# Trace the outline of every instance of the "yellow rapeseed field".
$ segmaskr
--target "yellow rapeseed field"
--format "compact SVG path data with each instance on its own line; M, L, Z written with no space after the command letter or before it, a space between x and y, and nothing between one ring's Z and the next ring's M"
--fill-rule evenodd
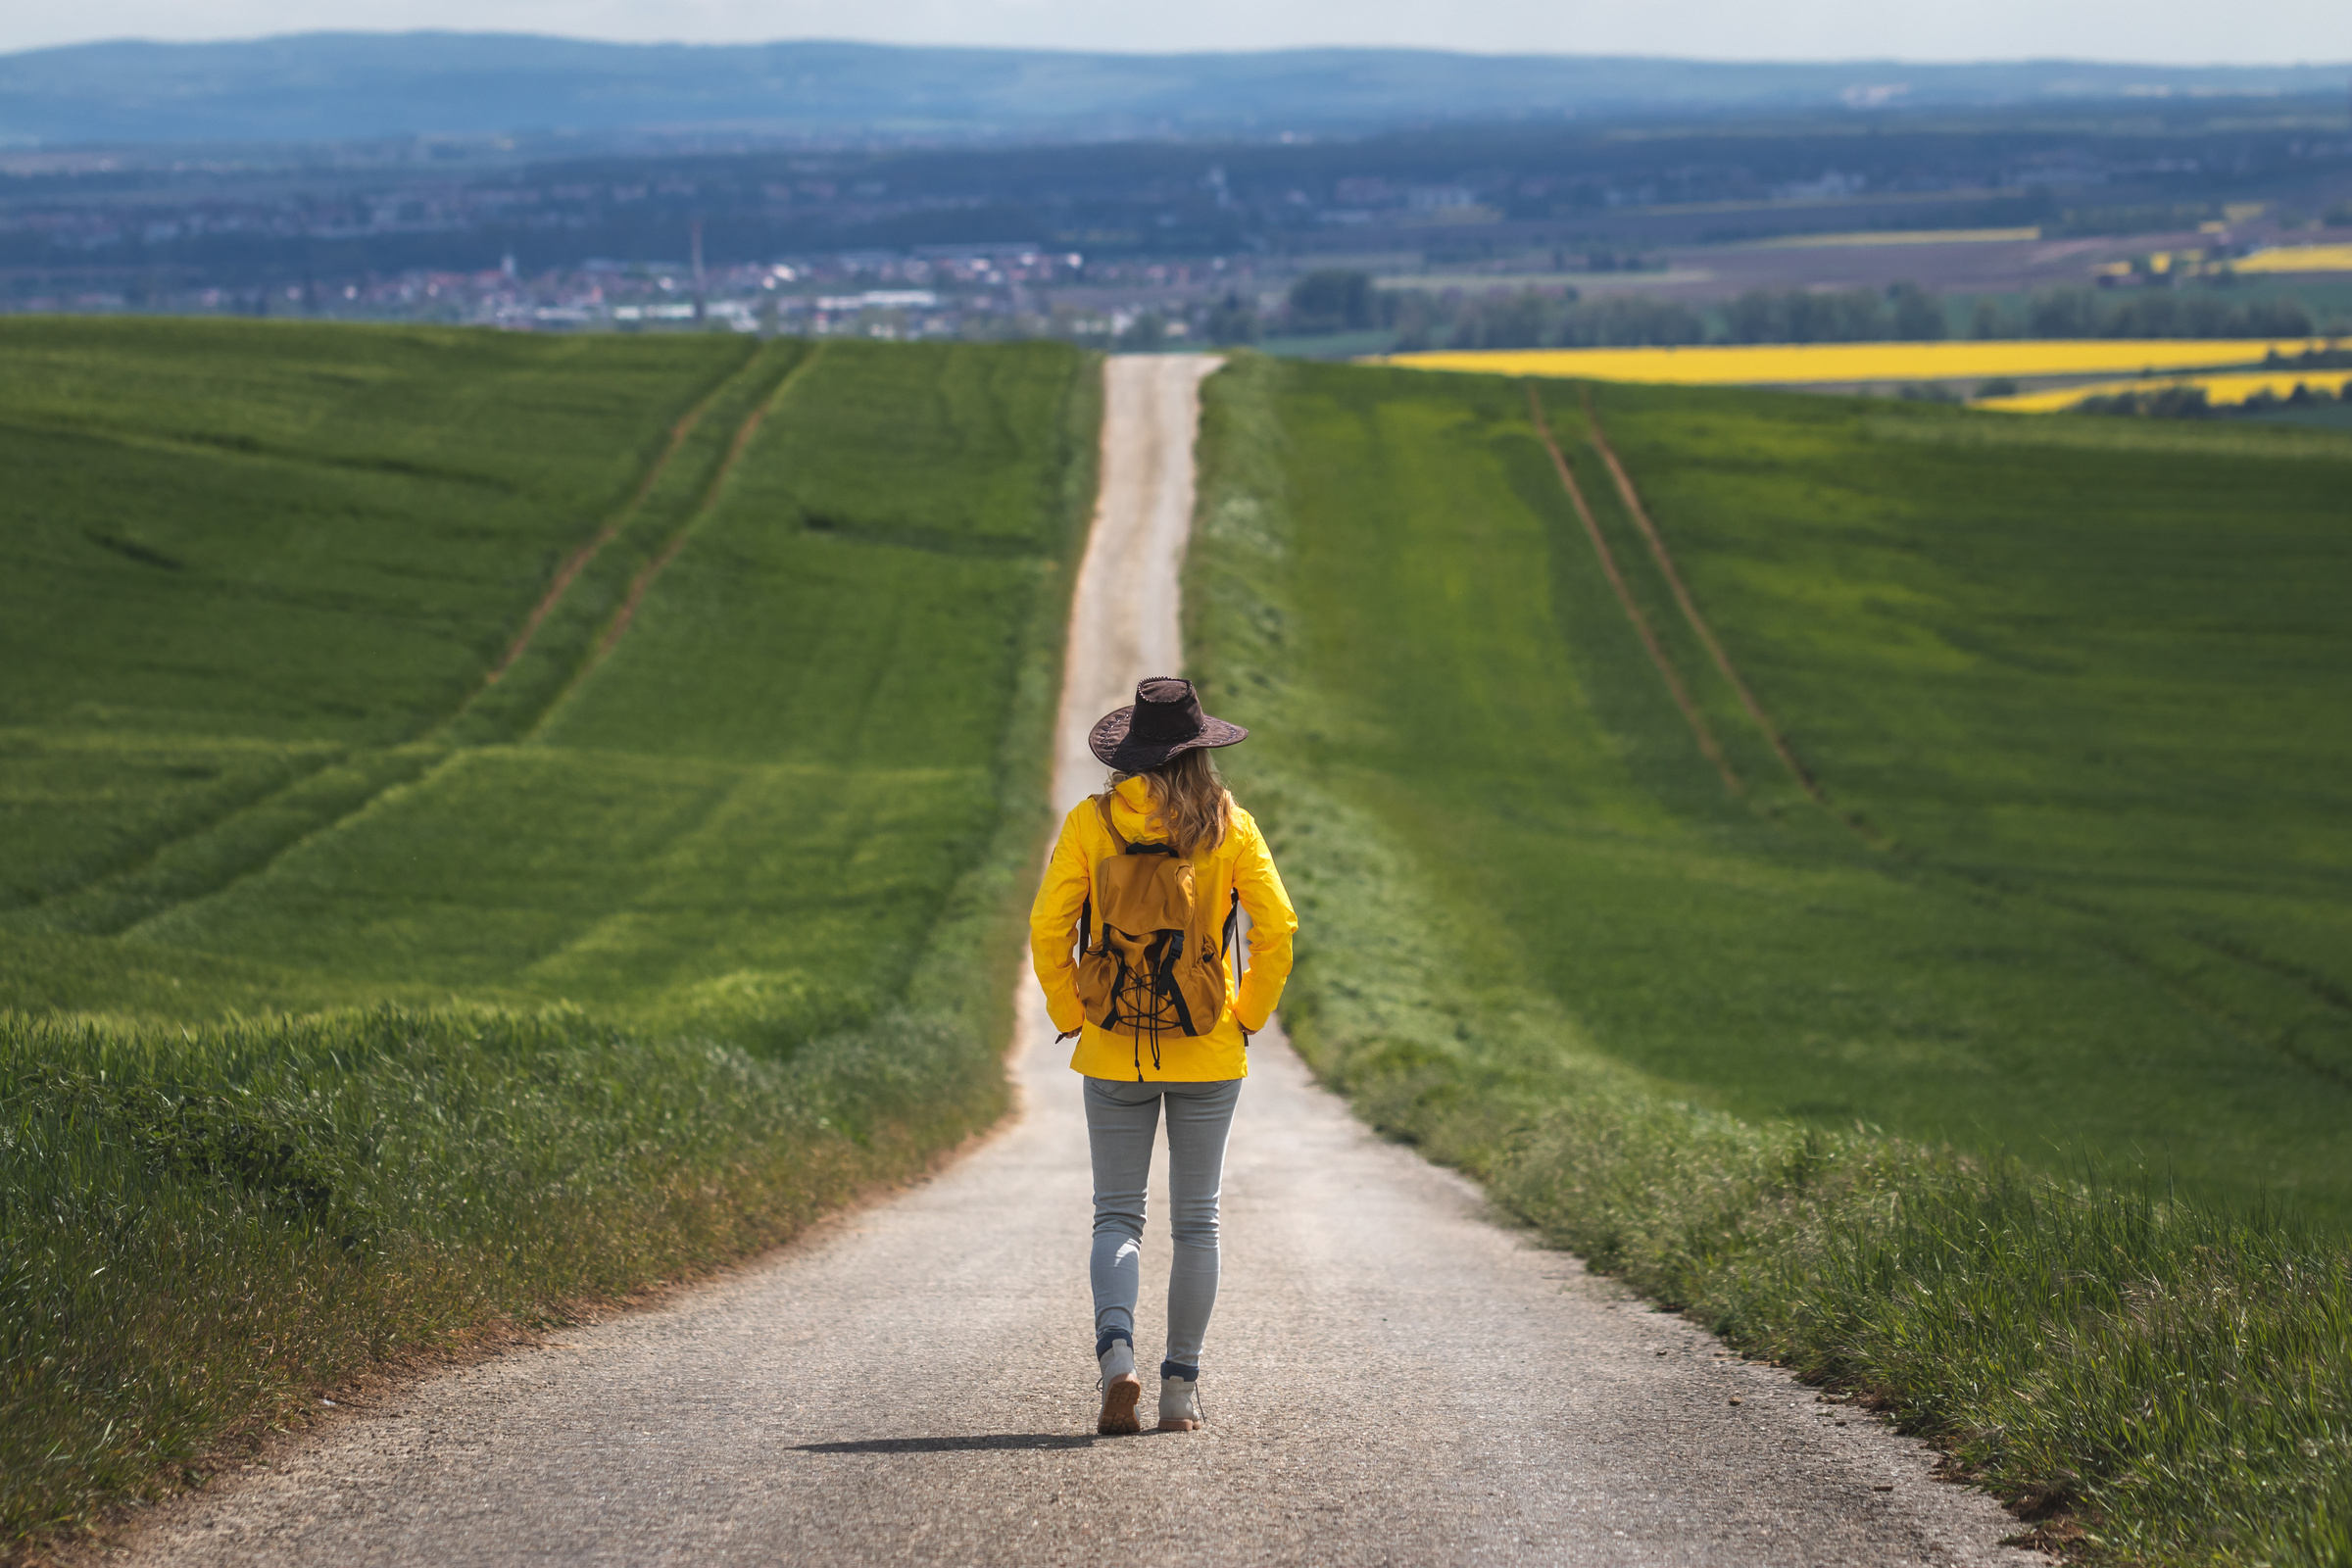
M1389 356L1382 363L1419 368L1687 385L1854 383L2094 374L2127 374L2259 364L2274 351L2285 356L2327 346L2317 341L2069 339L1570 349L1422 352Z
M2348 383L2352 383L2352 370L2311 372L2255 371L2209 375L2116 380L1977 401L1976 407L2006 412L2038 414L2069 410L2087 397L2161 391L2174 386L2194 386L2204 390L2210 403L2217 406L2237 405L2265 390L2283 400L2299 384L2342 396Z
M2352 244L2332 244L2272 248L2237 260L2230 264L2238 273L2284 273L2326 271L2352 271Z

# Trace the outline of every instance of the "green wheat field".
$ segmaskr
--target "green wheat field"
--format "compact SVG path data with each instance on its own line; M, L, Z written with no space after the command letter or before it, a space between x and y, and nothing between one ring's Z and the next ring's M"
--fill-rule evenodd
M1186 604L1200 675L1254 740L1232 754L1237 786L1268 828L1311 938L1284 1007L1295 1042L1375 1126L1467 1171L1544 1236L1758 1353L1886 1410L2018 1506L2033 1540L2100 1561L2322 1563L2352 1560L2352 785L2350 438L2006 416L1805 395L1566 385L1247 360L1207 383L1202 496Z
M1207 383L1187 640L1211 706L1256 727L1231 771L1274 839L1305 922L1286 1016L1301 1052L1375 1126L1471 1173L1541 1233L1756 1352L1884 1408L2020 1506L2023 1530L2098 1561L2324 1563L2352 1548L2352 434L1974 412L1801 395L1520 382L1241 357ZM181 1479L363 1366L507 1322L534 1325L770 1244L867 1185L905 1175L1004 1110L1002 1048L1036 855L1067 597L1094 487L1098 363L1065 348L20 319L0 331L0 1542L46 1541Z

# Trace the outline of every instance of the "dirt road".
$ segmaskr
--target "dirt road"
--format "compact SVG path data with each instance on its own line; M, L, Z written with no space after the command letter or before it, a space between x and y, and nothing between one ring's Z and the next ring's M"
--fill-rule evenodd
M1086 749L1087 734L1100 715L1132 701L1135 682L1148 675L1183 673L1177 584L1196 501L1193 451L1200 380L1223 362L1204 356L1113 358L1107 364L1099 504L1080 570L1070 628L1069 653L1055 744L1054 805L1058 813L1102 785L1104 771Z
M142 1561L237 1564L1829 1564L2036 1562L1995 1543L2016 1526L1985 1498L1931 1481L1928 1453L1768 1370L1725 1358L1712 1341L1486 1220L1469 1185L1363 1133L1271 1031L1257 1038L1227 1172L1226 1277L1203 1369L1209 1424L1201 1433L1097 1440L1085 1256L1090 1193L1076 1081L1030 1004L1014 1061L1027 1109L997 1139L934 1181L841 1222L718 1286L415 1388L211 1494L173 1505L134 1545ZM1104 510L1083 573L1119 611L1080 615L1056 791L1073 801L1098 775L1066 743L1134 682L1175 662L1174 568L1190 500L1189 443L1198 360L1112 361ZM1154 1361L1166 1257L1151 1235L1139 1349Z

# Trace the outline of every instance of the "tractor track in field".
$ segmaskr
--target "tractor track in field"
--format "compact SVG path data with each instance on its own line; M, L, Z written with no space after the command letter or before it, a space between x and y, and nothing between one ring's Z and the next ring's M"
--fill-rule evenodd
M124 935L184 906L221 893L270 869L288 854L355 819L395 788L422 783L478 745L436 742L525 650L531 634L593 557L633 519L668 464L713 403L741 375L751 372L757 359L723 379L675 427L661 457L637 486L631 501L594 540L571 558L507 657L463 706L420 740L351 757L383 760L405 752L432 752L417 765L274 846L265 855L226 876L141 917L122 930ZM821 348L787 370L738 426L725 455L662 551L634 575L627 595L601 638L580 659L569 681L539 714L540 724L582 682L619 640L655 574L680 551L692 530L711 508L768 409L821 353Z
M682 523L661 549L633 577L619 606L591 655L583 662L566 692L577 687L616 648L633 623L636 614L653 584L715 507L738 464L766 417L794 386L824 358L824 345L820 343L780 377L775 387L759 401L739 425L720 464L711 474ZM564 699L560 698L548 710L551 714Z
M1691 596L1658 528L1652 520L1625 465L1612 449L1587 387L1581 394L1592 443L1690 627L1785 766L1810 799L1871 848L1891 853L1918 873L1953 880L1993 901L2022 900L2071 920L2092 923L2082 939L2134 972L2179 1006L2229 1032L2247 1047L2272 1051L2323 1080L2341 1085L2352 1081L2345 1068L2299 1046L2294 1030L2266 1030L2240 1010L2152 959L2130 942L2121 916L2097 904L1982 871L1938 862L1895 841L1862 816L1833 804L1819 781L1800 761L1736 666ZM2335 1015L2352 1013L2352 996L2324 976L2264 952L2246 942L2190 929L2176 929L2169 934L2208 954L2303 992ZM1528 391L1540 431L1602 557L1602 564L1635 624L1683 704L1685 692L1627 592L1582 495L1552 437L1532 381Z
M394 789L422 783L479 744L448 740L449 732L522 656L536 631L597 554L632 522L668 466L717 399L760 365L757 355L711 387L673 426L664 447L634 487L630 497L592 540L566 559L509 650L461 705L419 737L389 746L354 749L325 756L292 777L147 849L139 858L12 906L14 911L53 910L71 901L104 897L110 886L122 892L125 907L65 928L123 937L265 873L289 854L357 818ZM633 575L622 603L556 696L539 712L532 728L542 725L621 641L652 584L712 510L766 415L824 354L821 344L785 370L740 422L721 461L703 483L682 520L654 557ZM152 876L173 851L235 832L240 822L285 807L298 793L338 768L382 774L365 792L300 823L296 830L236 855L201 879L172 887L161 896L140 897L138 879Z
M1020 1109L953 1166L717 1282L466 1369L405 1386L218 1487L163 1505L123 1552L135 1564L2030 1564L2042 1559L1999 1544L2017 1523L1988 1498L1935 1480L1935 1453L1758 1364L1491 1220L1471 1184L1371 1135L1312 1080L1274 1025L1255 1039L1227 1169L1224 1288L1203 1369L1209 1424L1200 1433L1098 1439L1086 1267L1090 1211L1087 1145L1076 1089L1033 983L1021 981L1010 1061ZM1141 677L1180 666L1176 582L1193 510L1191 447L1200 376L1214 365L1170 355L1108 362L1101 502L1080 572L1054 754L1054 801L1066 808L1101 780L1084 734ZM1155 1180L1140 1326L1152 1355L1166 1275L1163 1165Z
M747 372L756 360L720 379L674 423L662 450L648 467L627 499L595 535L565 559L503 656L484 677L484 686L497 683L526 652L543 621L561 602L577 576L638 514L664 473L710 410L739 374Z
M1587 499L1553 433L1534 382L1524 383L1536 430L1584 527L1612 590L1665 683L1703 754L1716 766L1728 790L1736 795L1745 793L1741 780L1727 759L1705 717L1632 593Z
M232 829L239 819L282 807L296 793L337 767L364 767L416 748L429 748L515 664L582 570L634 519L666 470L712 405L757 363L757 356L720 377L673 423L664 445L638 479L627 498L595 534L564 561L510 646L458 707L416 737L389 745L326 752L292 774L141 849L137 854L14 905L17 910L47 908L150 874L176 849ZM215 894L265 868L289 850L350 818L396 784L415 782L417 772L413 770L281 844L260 861L242 864L228 877L190 892L122 925L95 925L98 934L122 935L187 903ZM222 448L184 443L152 443L218 453Z
M1628 472L1609 442L1587 388L1582 395L1592 442L1611 475L1614 484L1686 618L1752 720L1795 781L1816 804L1835 812L1817 781L1795 756L1784 736L1753 694L1694 602L1659 531L1653 523ZM1862 825L1845 818L1860 832Z

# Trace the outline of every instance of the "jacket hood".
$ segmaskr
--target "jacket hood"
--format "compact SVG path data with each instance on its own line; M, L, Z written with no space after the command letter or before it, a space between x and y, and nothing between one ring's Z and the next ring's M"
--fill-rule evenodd
M1119 834L1131 842L1161 842L1166 836L1152 820L1152 803L1150 785L1145 778L1139 776L1122 780L1112 792L1111 819Z
M1134 776L1121 781L1112 791L1110 806L1111 820L1118 834L1129 842L1163 843L1168 836L1154 819L1152 799L1149 783L1143 776ZM1229 799L1230 821L1246 815ZM1224 842L1229 845L1235 842L1230 831ZM1220 848L1209 851L1212 856L1226 852Z

